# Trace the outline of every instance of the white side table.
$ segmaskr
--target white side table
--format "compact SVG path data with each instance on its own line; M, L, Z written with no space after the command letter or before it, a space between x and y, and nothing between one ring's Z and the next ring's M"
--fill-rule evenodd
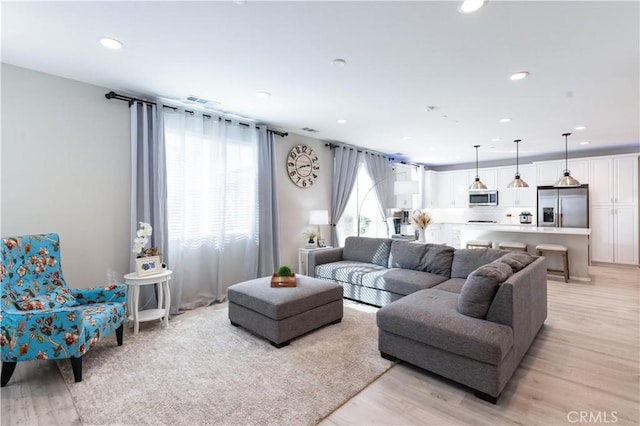
M325 246L327 247L313 248L299 248L298 269L298 273L302 275L308 275L308 256L310 252L319 251L329 249L334 247L330 246Z
M130 273L124 276L124 279L129 288L128 297L128 302L131 314L128 319L133 322L134 328L134 334L138 334L139 330L139 323L164 318L165 326L168 327L170 304L169 280L171 279L172 270L166 270L160 273L142 277L138 277L136 273ZM156 309L147 309L142 311L138 311L140 287L146 285L152 285L156 285L157 290L158 306Z

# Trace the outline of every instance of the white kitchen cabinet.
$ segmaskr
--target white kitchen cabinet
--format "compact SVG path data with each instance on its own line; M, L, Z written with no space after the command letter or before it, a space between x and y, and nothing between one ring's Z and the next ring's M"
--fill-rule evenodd
M592 179L590 186L590 225L592 233L591 261L637 265L639 262L638 233L638 156L621 156L608 158L598 158L589 160L589 172Z
M508 184L515 178L516 170L516 166L501 167L498 171L498 176L499 206L504 208L519 207L535 207L537 202L537 197L536 178L535 174L536 168L532 165L524 165L518 167L521 178L530 186L527 188L507 188Z
M591 261L634 265L638 265L638 213L637 206L614 206L598 205L591 208L591 228L592 232Z
M475 177L475 172L470 180L470 174L468 170L461 171L441 172L437 174L437 207L442 208L464 208L468 207L468 188Z
M554 185L556 181L562 177L566 166L565 160L556 160L552 161L535 163L536 171L536 177L537 185L542 186L547 186ZM582 159L568 159L568 166L571 176L580 182L580 184L585 184L589 183L589 164L588 160Z
M426 243L441 243L446 241L443 239L442 230L442 224L432 224L427 227L425 233Z
M437 172L431 171L425 171L422 176L422 199L420 204L420 208L430 208L437 207L437 185L436 176Z
M494 190L499 189L498 180L498 173L497 169L493 168L482 168L484 169L479 169L478 173L481 181L486 185L488 190ZM472 184L475 179L476 172L475 169L469 170L469 181L468 186Z
M441 225L441 241L446 243L446 245L456 248L460 248L460 242L461 228L466 225L461 224L445 223Z

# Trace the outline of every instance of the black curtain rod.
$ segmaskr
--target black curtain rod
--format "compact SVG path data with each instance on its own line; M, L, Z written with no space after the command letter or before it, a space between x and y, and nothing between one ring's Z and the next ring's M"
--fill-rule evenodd
M376 152L371 152L364 150L362 150L358 149L357 152L364 152L365 154L369 154L381 156L388 159L392 161L396 159L385 154L383 154ZM341 145L337 145L332 143L327 143L324 145L330 149L330 150L341 147ZM342 147L347 148L351 150L355 150L354 149L353 147L345 146Z
M105 99L114 99L128 102L130 108L133 103L145 103L154 105L158 105L156 102L140 99L134 97L130 97L118 94L113 91L111 91L105 94ZM281 132L273 130L267 128L267 131L275 134L282 137L287 137L289 133L285 132ZM166 105L163 105L164 108L168 108L170 109L177 110L180 108ZM239 123L239 125L245 126L249 127L250 125L246 123ZM193 115L195 111L186 110L184 111ZM212 116L207 114L203 114L204 117L211 118ZM225 121L230 123L232 120L228 119L224 119ZM220 116L218 120L223 120ZM261 127L256 126L257 130Z

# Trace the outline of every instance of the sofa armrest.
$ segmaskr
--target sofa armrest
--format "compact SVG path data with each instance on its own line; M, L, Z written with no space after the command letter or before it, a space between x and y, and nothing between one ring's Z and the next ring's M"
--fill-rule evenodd
M340 261L342 260L343 250L342 246L337 248L334 248L309 252L308 258L307 273L309 277L315 277L315 269L318 265Z
M545 257L539 257L532 263L505 281L499 288L492 302L486 317L487 320L512 327L514 338L515 361L519 363L543 324L547 316L547 276L546 261Z

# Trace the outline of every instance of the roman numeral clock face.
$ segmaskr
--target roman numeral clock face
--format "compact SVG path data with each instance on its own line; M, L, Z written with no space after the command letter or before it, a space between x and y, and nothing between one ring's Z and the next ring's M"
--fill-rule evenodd
M315 182L318 177L319 169L319 163L318 158L314 151L309 146L302 144L300 144L293 147L290 151L287 157L287 168L288 174L293 183L302 188L308 188Z

